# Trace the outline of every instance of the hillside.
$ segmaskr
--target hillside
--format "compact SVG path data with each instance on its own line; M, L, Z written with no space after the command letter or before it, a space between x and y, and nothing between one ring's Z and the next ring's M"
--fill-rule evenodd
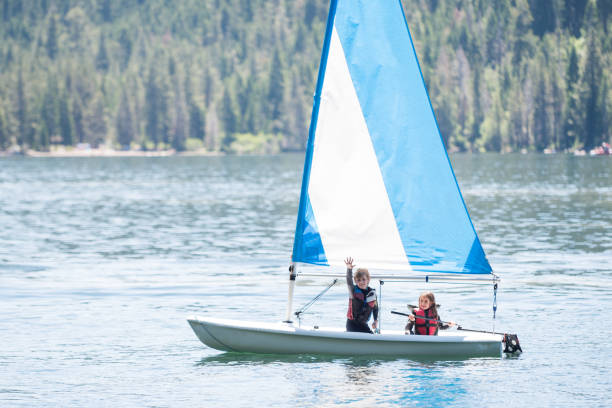
M184 0L176 3L168 0L0 0L0 150L17 147L46 151L54 145L74 146L79 143L148 150L164 149L239 152L269 152L304 149L328 6L328 0ZM591 148L610 138L612 116L610 15L612 0L403 0L403 4L443 137L451 150L500 151Z

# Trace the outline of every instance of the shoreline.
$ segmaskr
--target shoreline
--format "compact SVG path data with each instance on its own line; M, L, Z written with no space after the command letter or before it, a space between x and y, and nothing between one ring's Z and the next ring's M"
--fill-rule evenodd
M165 150L152 150L148 151L136 150L117 150L106 148L74 148L70 149L60 148L55 148L50 151L44 152L27 149L24 153L17 150L0 151L0 157L12 157L16 156L29 157L73 158L96 157L172 157L170 156L187 157L191 156L198 157L210 157L225 156L229 154L221 152L213 152L201 149L190 151L177 152L173 149ZM531 153L549 155L563 154L577 156L595 157L604 156L612 157L612 154L604 152L598 152L595 150L587 153L583 150L563 152L546 151L542 152L529 152ZM488 152L484 154L490 153L505 154L527 154L528 152L521 151L509 153L497 152ZM449 152L449 154L482 154L478 152ZM256 156L262 154L252 153Z
M0 152L0 157L22 156L27 157L51 157L64 158L73 157L77 158L84 157L158 157L181 156L220 156L225 154L218 152L211 152L203 149L194 151L177 152L173 149L167 150L154 150L150 151L134 150L118 150L103 148L95 148L77 149L53 149L52 151L44 152L27 149L25 152L11 151Z

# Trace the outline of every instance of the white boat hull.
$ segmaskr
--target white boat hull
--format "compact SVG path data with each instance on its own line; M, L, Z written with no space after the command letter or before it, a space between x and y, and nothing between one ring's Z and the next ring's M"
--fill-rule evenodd
M502 356L502 335L452 331L442 333L437 336L426 336L406 335L400 331L383 331L379 334L360 333L328 328L300 328L291 324L250 322L221 319L193 317L188 322L200 340L209 347L224 351L278 354L312 354L366 356L456 357L491 356Z

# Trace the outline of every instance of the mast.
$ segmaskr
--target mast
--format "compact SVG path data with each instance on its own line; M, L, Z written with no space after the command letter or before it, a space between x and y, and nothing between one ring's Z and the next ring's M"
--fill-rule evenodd
M331 0L330 4L322 53L320 62L312 112L305 158L302 183L300 197L292 255L292 262L289 268L290 275L289 277L288 298L285 322L292 323L292 309L295 281L297 274L296 270L295 255L299 247L302 236L299 232L303 229L303 225L306 211L307 193L308 189L316 129L322 90L333 27L337 3L338 0Z
M289 277L288 298L286 314L285 323L292 323L292 311L293 297L295 282L297 276L296 265L295 263L291 263L289 267L290 276Z

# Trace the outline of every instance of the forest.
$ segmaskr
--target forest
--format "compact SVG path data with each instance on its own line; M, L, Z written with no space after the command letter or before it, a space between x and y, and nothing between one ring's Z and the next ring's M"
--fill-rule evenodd
M0 151L24 152L104 146L118 150L161 150L239 153L269 153L304 150L329 3L325 0L0 0ZM443 138L449 151L496 152L540 151L558 152L590 149L611 138L612 107L611 28L612 0L401 0Z

